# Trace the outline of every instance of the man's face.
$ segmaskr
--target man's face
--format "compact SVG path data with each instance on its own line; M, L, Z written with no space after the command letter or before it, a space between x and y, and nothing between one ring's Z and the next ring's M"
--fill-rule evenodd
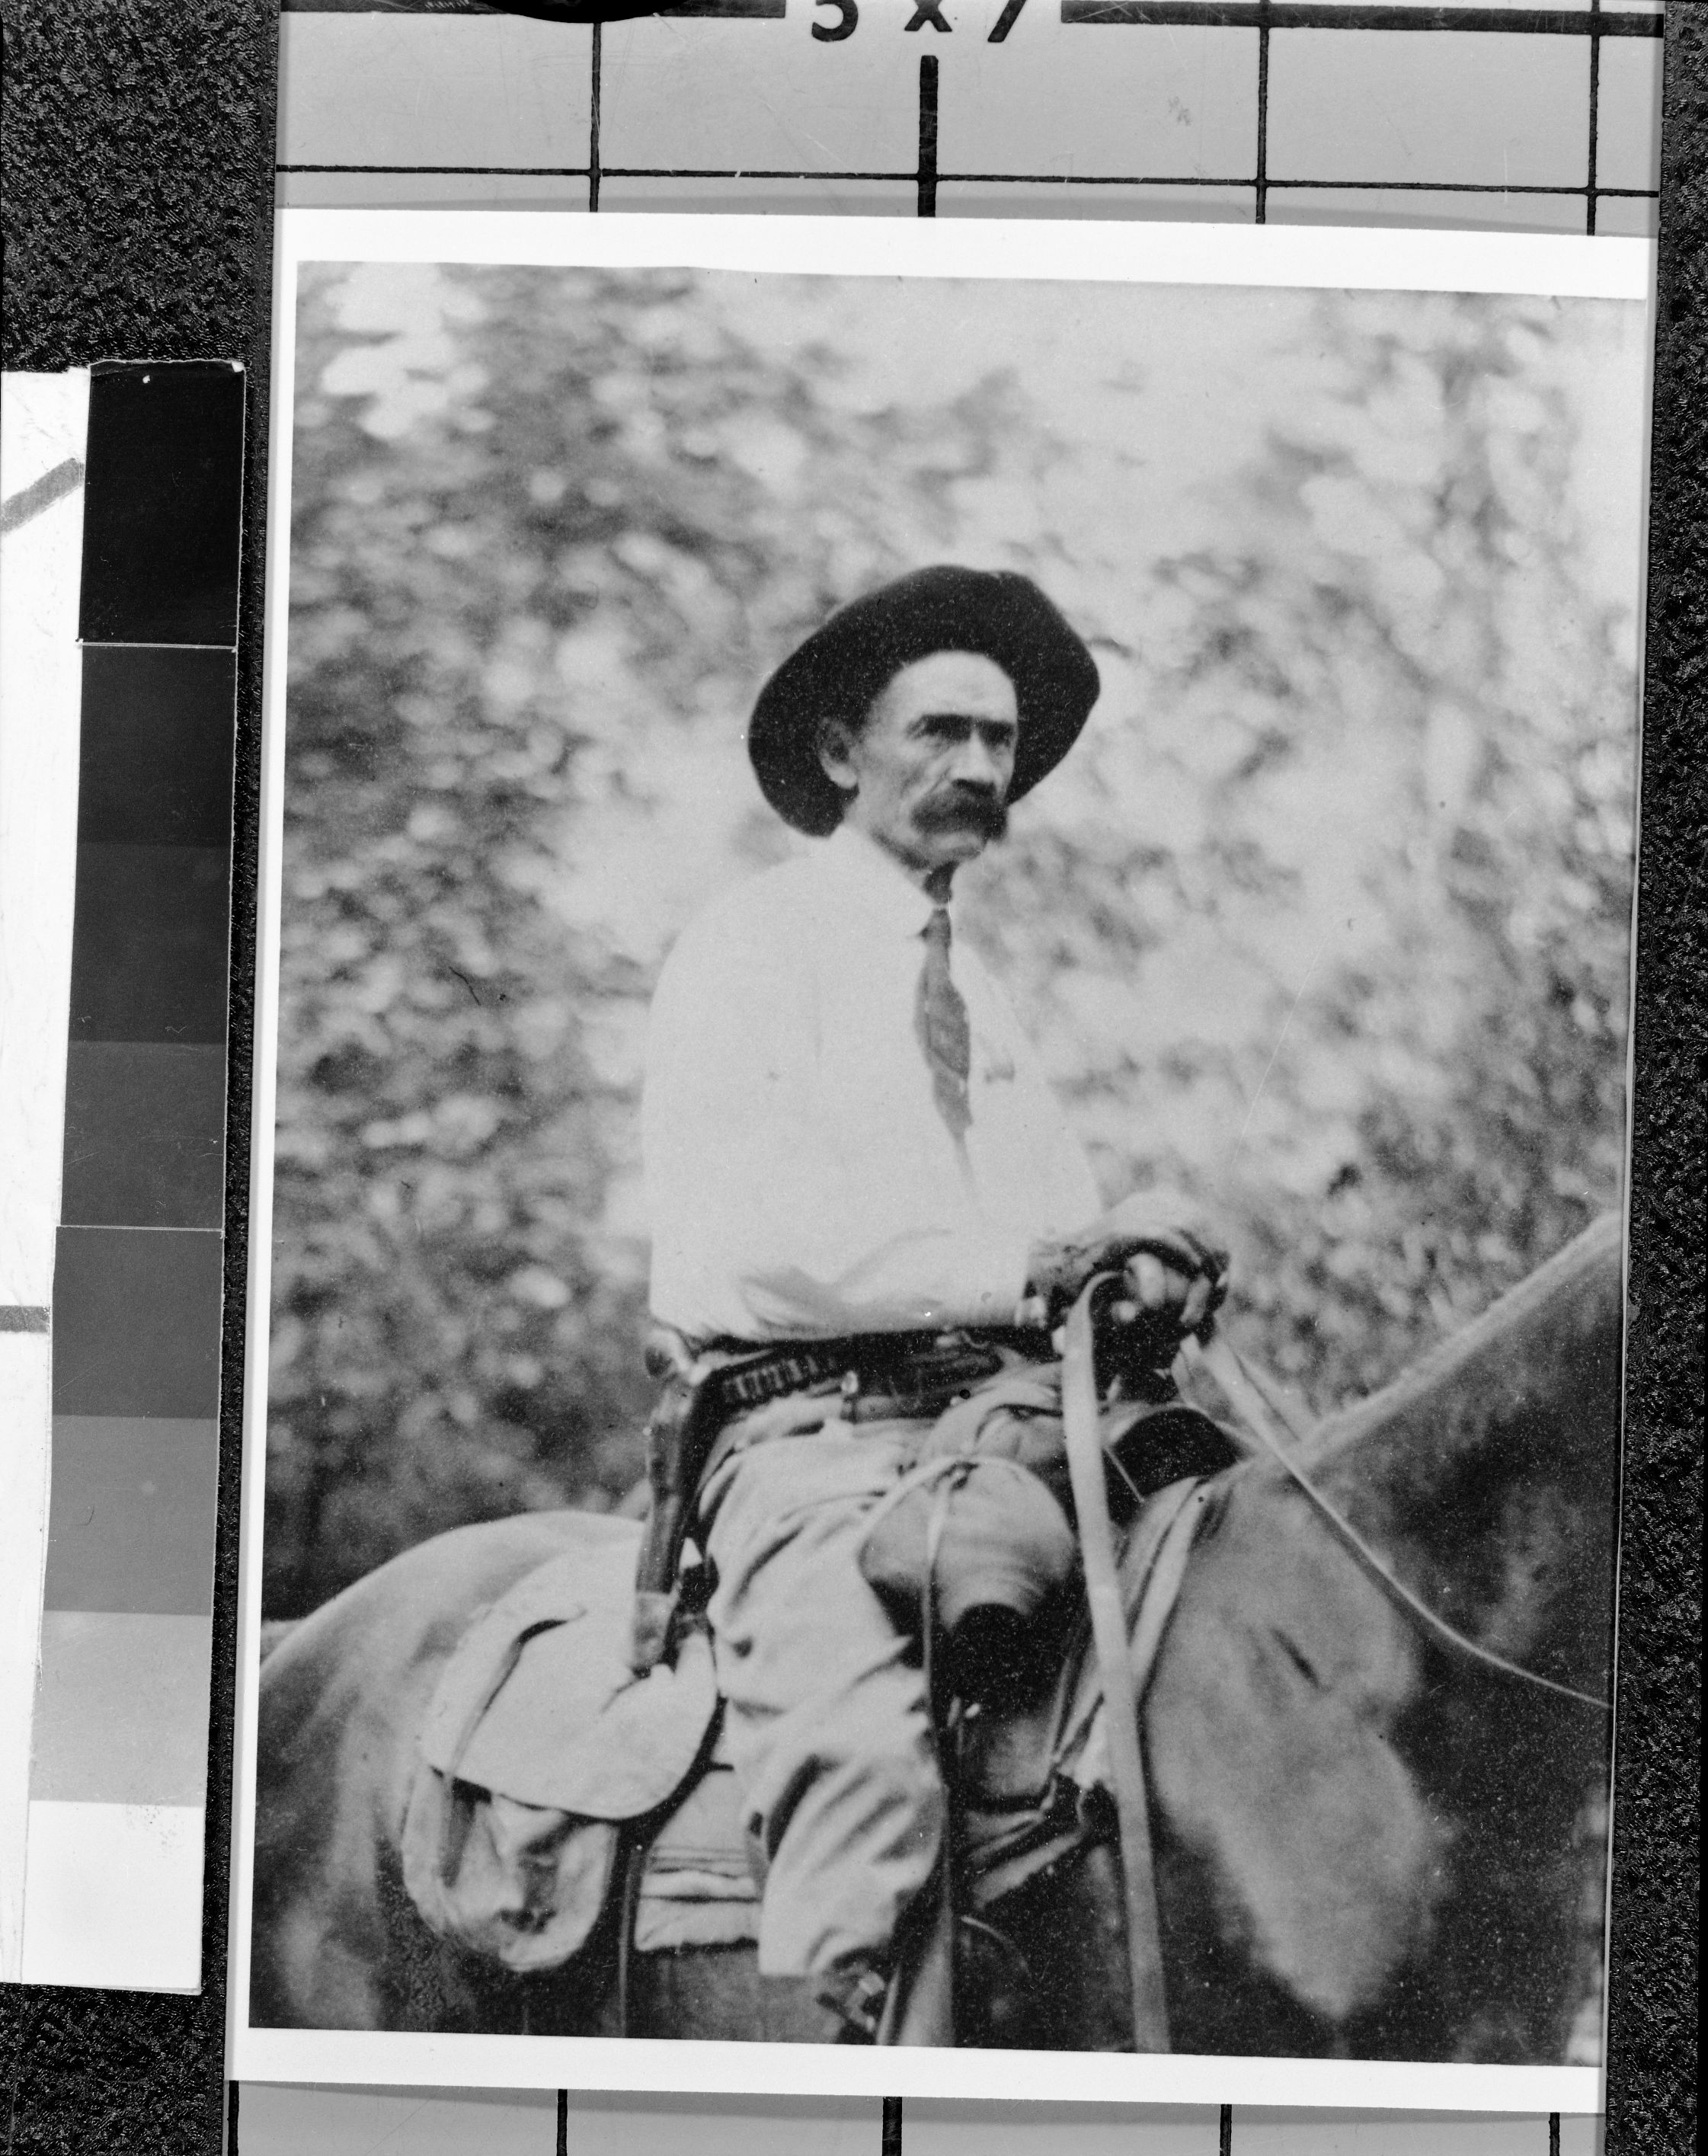
M826 725L820 752L826 773L849 798L844 818L917 876L946 880L956 866L975 857L1006 829L1006 799L1013 777L1018 731L1016 691L1007 673L982 654L942 650L901 668L879 695L858 731L835 721Z

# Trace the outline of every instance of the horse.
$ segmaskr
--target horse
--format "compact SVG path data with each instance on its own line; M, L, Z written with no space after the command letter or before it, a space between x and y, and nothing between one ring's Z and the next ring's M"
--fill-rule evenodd
M1598 1995L1605 1847L1623 1305L1621 1231L1606 1217L1392 1383L1281 1450L1257 1451L1210 1485L1178 1597L1137 1709L1148 1786L1160 1943L1172 2048L1193 2053L1532 2063L1581 2056ZM792 2041L811 2035L743 1945L635 1956L618 2008L617 1912L568 1966L515 1977L429 1932L403 1888L398 1842L420 1722L440 1671L472 1615L541 1562L639 1532L630 1520L560 1511L454 1529L396 1558L280 1635L260 1668L251 1945L251 2025ZM1112 1835L1093 1834L967 1927L956 1993L958 2043L1080 2051L1132 2047L1120 1862ZM1026 1761L1038 1700L985 1716L985 1752Z

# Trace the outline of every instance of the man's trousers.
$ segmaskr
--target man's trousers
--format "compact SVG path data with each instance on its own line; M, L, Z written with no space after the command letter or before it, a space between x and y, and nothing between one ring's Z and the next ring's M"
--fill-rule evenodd
M764 1876L758 1965L765 1976L821 1978L870 1969L886 1973L895 1927L931 1879L941 1845L946 1807L917 1649L902 1638L859 1568L858 1553L875 1506L910 1465L929 1422L841 1422L833 1398L782 1401L741 1419L727 1434L738 1447L711 1475L700 1507L702 1536L717 1579L710 1613L732 1759L745 1786L749 1828Z

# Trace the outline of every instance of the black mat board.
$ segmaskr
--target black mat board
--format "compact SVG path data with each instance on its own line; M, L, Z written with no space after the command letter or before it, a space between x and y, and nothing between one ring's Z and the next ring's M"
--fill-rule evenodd
M1609 2156L1672 2156L1694 2145L1706 906L1700 834L1708 825L1708 9L1670 1L1667 24L1663 231L1649 640L1608 2147ZM0 354L8 367L82 366L111 354L244 360L248 370L246 491L251 504L264 498L276 0L7 0L0 146L7 275ZM209 2156L219 2148L258 785L262 526L251 517L240 599L232 1096L228 1116L228 1352L223 1375L203 1989L199 1998L0 1989L0 2112L8 2120L8 2156Z
M219 1229L223 1216L226 1058L223 1045L73 1040L68 1059L60 1218L66 1224Z
M83 651L78 825L80 841L228 848L231 829L235 684L235 654L227 649L89 644Z
M69 1029L73 1040L160 1041L182 1044L223 1042L226 1033L226 965L229 932L228 859L223 849L180 846L79 844L73 943Z
M54 1416L154 1416L177 1419L204 1419L215 1414L219 1401L218 1331L214 1319L220 1306L222 1249L219 1235L195 1230L60 1228L56 1247L53 1393Z
M234 362L172 364L110 363L95 369L90 385L80 634L87 641L230 645L236 637L244 377Z

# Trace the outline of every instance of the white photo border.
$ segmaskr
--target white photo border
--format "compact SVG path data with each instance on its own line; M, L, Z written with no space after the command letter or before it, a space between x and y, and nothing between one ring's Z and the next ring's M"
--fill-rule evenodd
M254 1810L270 1296L295 365L299 268L306 262L489 263L501 265L698 268L759 273L1490 293L1645 303L1652 317L1657 248L1653 241L1505 233L996 220L283 209L278 213L274 314L248 1306L226 2072L238 2081L1126 2104L1309 2106L1540 2114L1603 2109L1603 2069L1574 2067L253 2028L249 2022Z

